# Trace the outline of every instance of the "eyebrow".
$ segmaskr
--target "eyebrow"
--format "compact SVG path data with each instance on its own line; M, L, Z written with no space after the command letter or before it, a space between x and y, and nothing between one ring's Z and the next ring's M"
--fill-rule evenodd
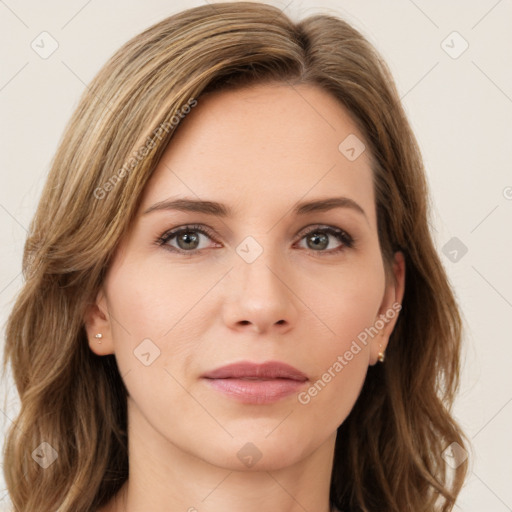
M221 203L183 197L185 198L169 199L158 202L146 209L143 213L144 215L154 211L173 210L201 213L220 217L224 218L232 216L232 209ZM309 201L301 202L294 206L292 213L298 216L304 215L315 212L322 212L331 210L335 208L347 208L357 212L367 218L365 211L357 202L347 197L340 196Z

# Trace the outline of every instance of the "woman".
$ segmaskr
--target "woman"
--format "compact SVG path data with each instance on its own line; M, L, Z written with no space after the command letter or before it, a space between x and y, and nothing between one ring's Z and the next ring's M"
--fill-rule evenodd
M230 2L196 7L167 18L126 43L93 79L71 120L56 155L27 239L23 265L26 281L7 323L4 366L10 362L23 407L6 440L4 473L13 505L24 512L216 510L329 511L451 511L466 473L466 460L446 466L446 452L454 446L464 452L465 437L449 412L458 385L461 321L454 297L428 228L428 193L421 156L386 64L359 32L334 16L316 15L295 24L274 6Z

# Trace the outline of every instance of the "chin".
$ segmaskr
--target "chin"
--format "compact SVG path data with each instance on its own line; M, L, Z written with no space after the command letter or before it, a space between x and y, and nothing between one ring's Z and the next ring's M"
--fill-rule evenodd
M211 446L198 455L211 464L233 471L276 471L290 466L299 462L310 452L322 444L321 439L316 443L311 444L311 436L289 436L287 431L281 435L276 432L269 434L276 426L275 421L272 428L261 431L256 436L246 435L241 438L237 436L231 440L222 448L217 444ZM300 441L306 439L310 439L308 445ZM212 457L204 457L207 451Z

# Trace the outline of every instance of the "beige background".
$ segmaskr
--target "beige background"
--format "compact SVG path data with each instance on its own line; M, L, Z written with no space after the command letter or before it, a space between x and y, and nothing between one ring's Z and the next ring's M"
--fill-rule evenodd
M463 386L455 408L456 416L471 438L475 451L470 455L472 471L455 510L504 512L512 510L512 377L512 338L509 324L512 318L512 171L512 63L511 0L453 1L400 0L384 1L285 0L271 2L296 19L319 11L340 15L365 34L385 57L394 75L407 112L422 149L432 192L433 218L437 246L461 304L467 324ZM75 0L69 1L0 0L0 107L1 111L0 192L0 314L3 349L4 326L13 299L21 285L21 256L24 239L52 158L64 127L84 88L111 54L136 33L179 10L205 3L201 1L126 0L122 1ZM19 408L11 381L0 388L9 405L0 411L1 436ZM30 47L46 37L45 49L51 48L51 36L59 46L46 60ZM0 511L8 504L4 482L0 476ZM462 255L462 243L468 251ZM39 36L45 30L50 36Z

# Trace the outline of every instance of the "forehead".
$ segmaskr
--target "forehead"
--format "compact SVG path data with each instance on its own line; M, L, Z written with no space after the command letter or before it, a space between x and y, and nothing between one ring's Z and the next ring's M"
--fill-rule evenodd
M373 217L373 185L370 157L364 146L364 139L347 110L333 97L321 88L309 85L263 84L235 90L217 92L200 96L196 107L182 120L147 185L141 208L171 196L196 196L202 199L221 200L241 212L245 208L280 208L310 197L345 195L364 205L369 217ZM357 158L346 152L348 145L355 148Z

